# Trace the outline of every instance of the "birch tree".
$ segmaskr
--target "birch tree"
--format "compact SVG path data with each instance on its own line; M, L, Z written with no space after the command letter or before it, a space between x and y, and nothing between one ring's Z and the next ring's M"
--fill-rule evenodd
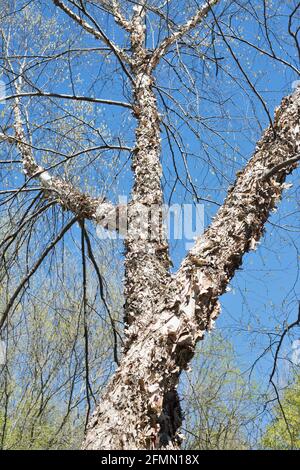
M125 216L128 227L125 237L124 337L121 357L89 423L82 449L179 449L181 442L182 413L177 388L182 371L188 368L197 344L212 327L220 312L220 297L241 265L244 255L259 243L271 211L276 207L286 186L286 178L297 166L300 156L300 130L299 126L300 88L283 98L272 117L263 98L245 71L232 45L234 35L229 26L224 33L223 17L232 6L229 18L240 8L240 3L212 0L204 2L177 2L183 9L182 22L172 21L173 2L123 2L100 0L90 2L53 0L53 5L65 21L96 41L114 63L129 101L100 98L47 90L31 82L25 62L20 61L16 70L9 49L7 37L3 37L3 52L6 70L11 79L13 91L7 98L12 104L11 112L12 130L2 132L2 140L17 149L27 182L35 181L47 200L74 216L52 243L58 243L74 223L79 222L84 234L84 221L90 221L106 229L122 231L121 222ZM250 158L238 173L215 217L184 258L175 274L170 269L169 243L163 227L164 205L161 140L163 127L169 139L173 129L163 119L164 93L188 125L197 117L183 108L171 86L166 90L157 84L157 71L162 65L172 67L168 54L173 53L185 69L181 54L189 50L199 62L206 60L203 49L215 46L215 37L222 42L251 93L256 97L269 121ZM133 146L126 145L121 140L104 146L108 150L130 153L133 183L129 204L117 204L91 192L84 192L61 174L56 174L51 166L44 166L29 131L30 119L22 105L24 99L33 98L87 102L110 107L118 107L132 113L136 123ZM51 243L8 300L0 318L0 327L4 328L17 298L53 247ZM296 78L298 59L289 61L278 54L270 41L268 51L248 42L249 47L257 47L260 53L286 66ZM294 22L297 11L296 5L290 12L288 25L295 52L300 53ZM64 158L69 160L104 147L99 144L96 149L87 147ZM109 34L112 21L117 25L118 34ZM212 60L218 71L222 58L214 56ZM153 28L157 29L151 48L148 41ZM109 27L100 24L104 13ZM245 11L252 3L244 2ZM163 23L162 34L158 26ZM98 20L94 14L100 11Z

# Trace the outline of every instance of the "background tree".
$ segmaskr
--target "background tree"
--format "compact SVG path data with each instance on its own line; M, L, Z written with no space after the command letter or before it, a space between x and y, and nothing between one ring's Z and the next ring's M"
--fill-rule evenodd
M268 426L262 441L263 448L279 450L296 449L300 449L300 380L298 375L295 380L293 385L285 390L284 395L281 401L280 406L277 404L273 411L273 420ZM282 414L282 407L284 411L284 415Z
M184 385L180 391L184 399L184 408L185 418L183 427L186 437L185 448L199 450L232 450L236 449L243 450L255 447L257 443L258 434L257 430L262 427L260 420L259 413L263 402L260 389L255 383L249 382L238 367L238 363L234 349L229 340L217 333L211 335L202 343L194 359L194 364L192 370L187 372L184 378Z

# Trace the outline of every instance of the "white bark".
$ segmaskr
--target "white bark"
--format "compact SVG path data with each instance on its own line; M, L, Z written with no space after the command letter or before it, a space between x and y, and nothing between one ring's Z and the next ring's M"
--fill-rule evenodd
M134 183L128 221L129 233L125 243L126 249L125 318L128 328L126 332L128 340L126 346L126 350L139 333L149 322L157 308L157 303L164 294L170 278L168 269L170 265L168 254L168 246L165 240L161 224L156 233L149 237L150 230L154 231L148 220L140 223L141 214L139 208L141 204L146 210L156 207L158 211L157 217L162 221L162 210L163 198L161 184L162 170L160 160L160 122L157 107L156 98L152 89L154 78L147 72L148 58L144 47L145 35L145 16L143 8L136 6L132 23L131 44L133 53L132 64L132 72L134 76L134 111L138 124L136 131L136 145L132 165L134 173Z

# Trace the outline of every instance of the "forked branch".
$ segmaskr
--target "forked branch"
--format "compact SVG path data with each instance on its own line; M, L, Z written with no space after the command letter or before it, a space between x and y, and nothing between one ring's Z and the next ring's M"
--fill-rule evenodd
M170 47L175 43L179 41L182 37L188 33L203 21L213 6L217 4L220 0L210 0L205 2L197 11L195 15L188 21L184 24L178 28L178 30L174 32L169 36L164 39L158 46L155 50L151 59L149 63L149 68L151 69L155 68L159 61L167 52Z

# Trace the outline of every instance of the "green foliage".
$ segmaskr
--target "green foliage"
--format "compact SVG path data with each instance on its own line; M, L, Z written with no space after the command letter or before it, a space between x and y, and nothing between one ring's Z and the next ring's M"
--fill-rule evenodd
M243 450L251 446L247 433L256 416L256 385L248 383L237 366L237 361L234 354L232 344L219 333L216 332L201 344L200 350L196 356L193 363L192 372L188 373L184 380L186 420L185 419L186 448L205 450L209 449L220 450L238 449Z
M88 393L86 386L86 343L82 303L80 262L74 267L74 255L69 246L65 246L63 256L64 261L63 266L59 266L57 275L41 268L38 276L30 285L30 293L23 296L10 320L8 333L5 339L7 350L6 364L0 366L0 449L77 449L81 446L89 404L92 412L101 388L113 369L112 352L113 342L111 329L102 304L98 297L98 287L93 275L92 269L88 265L88 292L90 300L85 319L87 329L89 353L89 363L88 378L90 386ZM107 290L113 300L112 315L117 318L118 314L118 303L122 302L116 282L107 285ZM102 264L106 256L103 251L100 256L96 254L100 271L108 277L107 270ZM0 299L0 304L5 301L5 294ZM15 267L13 272L17 278L18 271Z
M61 429L59 425L61 418L61 411L58 409L54 409L49 413L39 413L38 406L32 406L32 402L28 401L23 405L23 415L14 415L9 418L5 418L2 411L0 415L0 428L2 432L2 448L5 450L20 450L67 449L74 449L79 448L83 437L83 429L82 422L74 420L70 417Z
M194 360L192 371L186 375L184 380L185 398L184 408L186 412L185 421L186 448L190 449L233 450L237 449L244 450L251 447L255 438L255 429L258 425L257 411L258 399L257 401L258 390L255 384L247 381L237 366L237 362L231 342L225 339L219 332L215 332L200 345L200 349Z
M262 446L268 449L281 450L296 449L300 450L300 375L295 380L293 386L287 388L281 401L281 405L284 412L284 415L278 403L274 409L274 418L267 428L264 436L262 440Z

